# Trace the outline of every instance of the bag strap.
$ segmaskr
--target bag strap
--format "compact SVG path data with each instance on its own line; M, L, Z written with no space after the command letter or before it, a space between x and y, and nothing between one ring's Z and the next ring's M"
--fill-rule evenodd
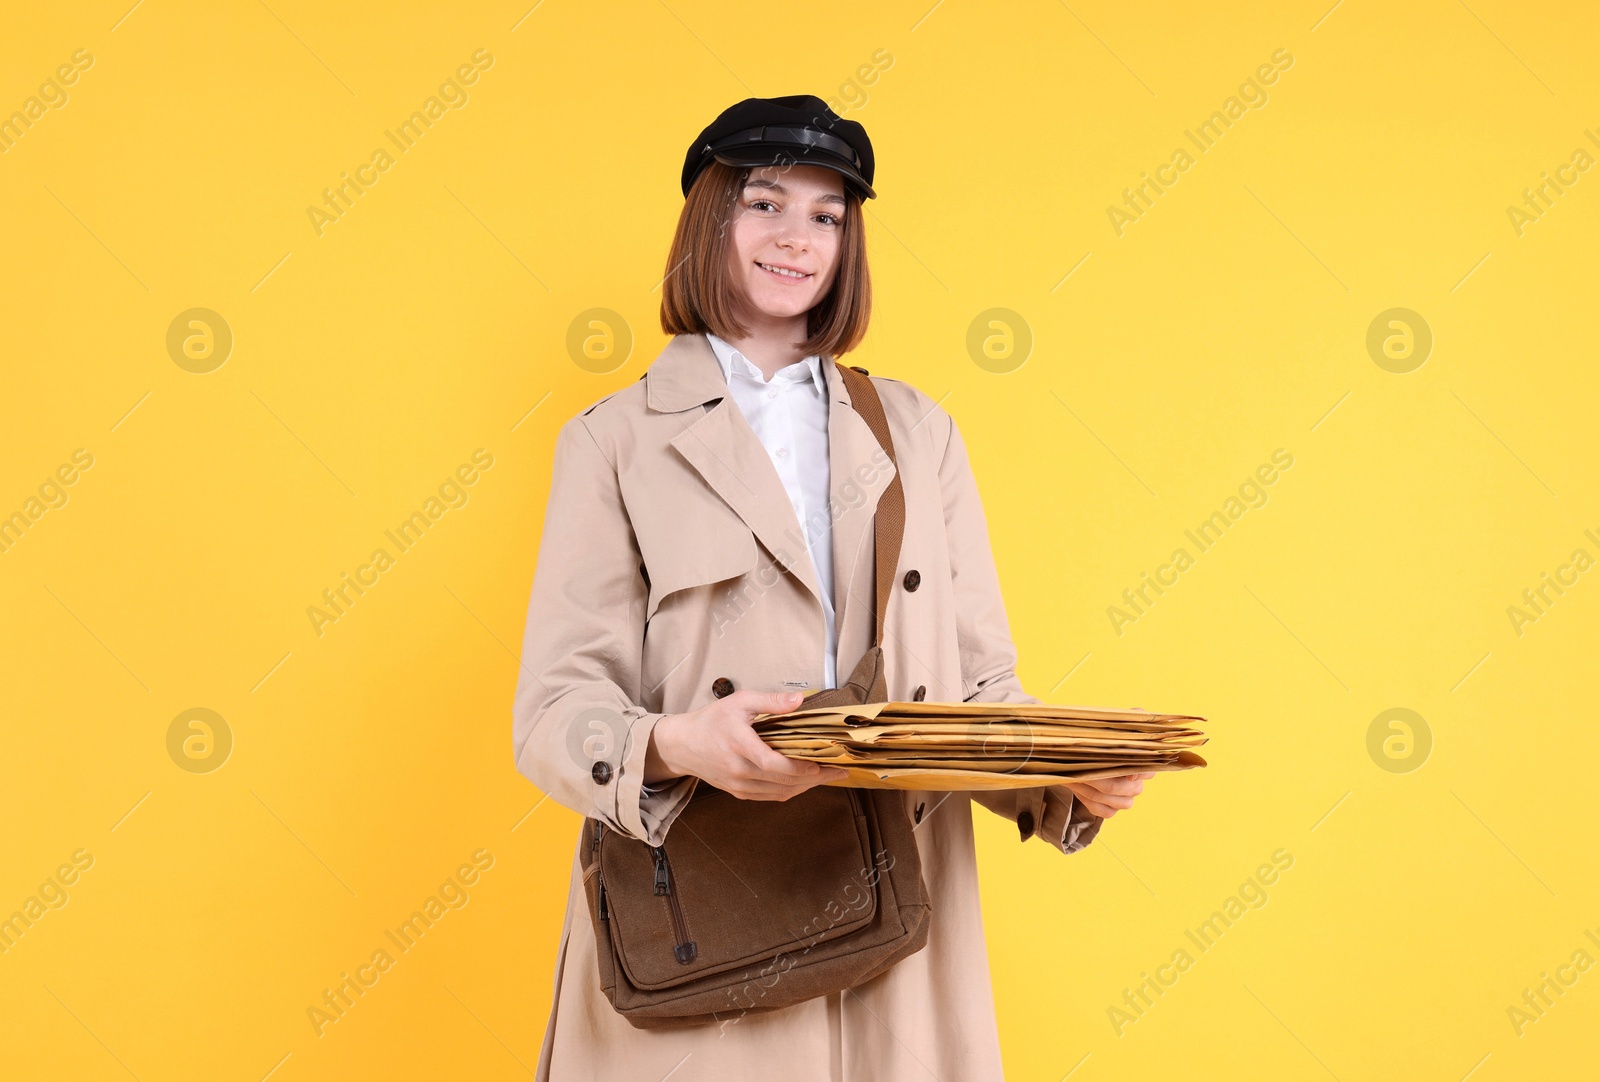
M886 610L903 541L905 522L904 494L893 444L880 396L869 376L836 361L835 365L850 395L853 407L866 423L889 458L896 466L895 476L880 497L874 517L875 531L875 625L873 646L881 647L886 621Z

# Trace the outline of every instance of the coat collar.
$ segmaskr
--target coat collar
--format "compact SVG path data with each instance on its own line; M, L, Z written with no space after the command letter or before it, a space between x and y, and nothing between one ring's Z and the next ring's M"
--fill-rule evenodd
M675 335L646 371L646 404L657 413L683 413L683 427L669 442L744 522L780 564L799 579L821 604L820 586L789 496L767 453L730 394L721 366L704 334ZM845 643L845 608L873 604L873 553L869 541L877 501L896 475L896 467L884 459L876 438L854 405L833 357L825 354L820 360L829 398L829 450L835 621L840 633L838 659L856 658L871 642Z
M726 389L709 343L700 335L676 335L670 340L645 373L647 406L653 411L667 413L679 412L725 394Z
M644 375L647 386L646 404L655 412L676 413L727 395L727 383L720 364L707 338L701 334L683 334L672 337ZM823 355L820 359L820 367L826 383L830 405L841 404L854 413L849 393L838 373L833 356Z
M725 380L731 381L735 368L749 379L761 381L770 385L777 380L768 381L758 368L733 345L708 333L706 337L721 367ZM804 369L803 377L799 375L793 377L796 382L810 382L823 397L829 395L820 355L813 354L798 362Z

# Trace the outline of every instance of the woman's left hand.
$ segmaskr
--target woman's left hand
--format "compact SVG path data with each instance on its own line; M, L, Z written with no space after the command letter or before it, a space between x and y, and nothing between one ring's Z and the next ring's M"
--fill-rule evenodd
M1138 773L1084 781L1063 783L1084 806L1086 810L1097 817L1109 818L1118 810L1130 808L1135 797L1142 792L1144 780L1154 777L1154 772Z

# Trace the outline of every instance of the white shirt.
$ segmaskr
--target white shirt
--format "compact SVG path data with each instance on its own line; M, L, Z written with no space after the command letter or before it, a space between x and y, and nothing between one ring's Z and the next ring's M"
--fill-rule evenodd
M833 598L832 527L829 506L830 472L828 423L829 397L820 356L813 355L779 370L769 383L754 364L728 342L708 332L706 336L722 368L733 399L764 447L786 490L806 541L821 595L825 632L824 687L835 687L837 644Z

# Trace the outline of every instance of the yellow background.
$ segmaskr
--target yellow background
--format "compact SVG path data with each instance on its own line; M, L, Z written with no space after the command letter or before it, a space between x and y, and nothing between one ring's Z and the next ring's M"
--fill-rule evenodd
M1600 572L1588 571L1519 636L1506 610L1600 532L1593 313L1600 173L1587 174L1519 237L1505 209L1600 130L1600 19L1589 6L1505 3L1114 4L1105 1L723 7L701 1L351 6L120 2L11 6L0 42L0 114L17 109L79 48L95 62L0 160L5 229L0 515L15 512L81 447L95 462L0 560L4 719L0 917L17 910L79 848L94 864L0 960L0 1078L117 1079L525 1078L538 1056L577 816L542 798L512 767L510 702L557 427L593 400L638 378L663 343L655 316L685 146L714 113L744 96L817 92L868 126L880 159L868 224L878 303L870 337L851 361L922 387L958 418L978 471L1027 688L1044 699L1194 712L1210 718L1209 769L1162 777L1085 852L1066 859L978 809L984 900L1005 1061L1013 1079L1512 1079L1582 1075L1600 1052L1600 971L1590 971L1519 1035L1506 1011L1600 929L1594 711ZM319 1038L306 1011L480 848L495 859L469 896ZM495 457L469 495L320 637L305 613L479 447ZM480 48L495 59L454 109L318 237L305 212ZM1105 212L1280 48L1293 67L1121 237ZM1106 612L1281 447L1295 464L1122 635ZM973 316L996 306L1018 313L1034 337L1027 363L1003 376L979 368L965 345ZM219 312L235 338L225 365L192 375L167 354L168 325L191 307ZM1368 324L1395 306L1419 312L1435 339L1422 367L1395 375L1367 354ZM574 364L565 340L577 312L620 312L635 340L625 364L600 376ZM235 743L220 769L192 774L166 750L173 718L199 706L222 715ZM1434 744L1421 768L1396 774L1367 752L1368 724L1392 706L1420 713ZM1207 953L1185 939L1280 848L1294 864ZM1107 1009L1186 944L1196 963L1119 1037ZM881 48L893 59L860 94L848 82Z

